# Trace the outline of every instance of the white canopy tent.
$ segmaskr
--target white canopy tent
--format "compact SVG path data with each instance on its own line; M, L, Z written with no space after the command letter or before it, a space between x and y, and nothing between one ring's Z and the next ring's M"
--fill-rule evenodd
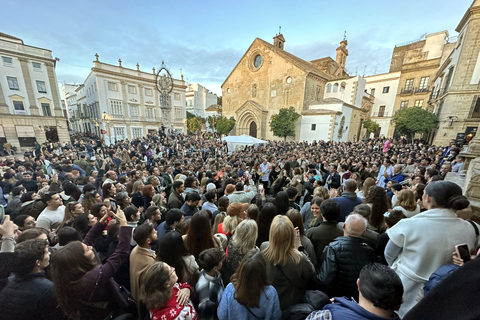
M222 140L227 142L227 145L229 153L231 153L234 151L240 150L244 148L245 146L249 146L253 145L257 146L260 144L268 144L269 142L249 136L244 134L245 135L235 136L228 136L222 139Z

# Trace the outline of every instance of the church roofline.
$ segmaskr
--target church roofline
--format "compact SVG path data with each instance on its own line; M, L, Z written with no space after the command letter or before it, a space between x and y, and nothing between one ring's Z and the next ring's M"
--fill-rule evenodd
M317 68L308 61L302 59L282 49L277 48L273 45L259 38L256 38L245 52L220 87L224 88L223 87L230 77L233 72L238 67L240 63L250 50L256 41L258 41L285 59L289 61L307 74L311 73L327 81L331 81L332 77L324 72Z

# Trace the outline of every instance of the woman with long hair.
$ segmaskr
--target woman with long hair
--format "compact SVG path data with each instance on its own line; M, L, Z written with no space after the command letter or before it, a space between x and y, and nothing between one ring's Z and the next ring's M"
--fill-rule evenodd
M397 193L397 197L396 206L392 209L395 210L399 210L403 212L407 218L409 218L419 213L420 213L420 205L418 205L416 201L414 192L408 189L404 189Z
M281 319L282 314L280 308L279 298L277 292L273 286L269 285L266 269L266 262L264 257L257 249L251 249L245 256L231 279L232 282L228 285L223 293L217 312L219 320L245 320L254 319L277 320Z
M124 213L119 209L115 217L121 225L118 245L114 254L110 256L104 265L99 264L92 249L95 239L101 235L109 215L105 215L87 234L83 242L77 241L71 242L54 253L51 260L51 274L58 303L68 318L102 320L111 315L116 316L122 313L121 309L125 306L125 301L120 292L119 287L112 278L115 273L128 258L130 250L130 241L132 230L127 224Z
M65 207L65 211L64 218L62 222L58 228L59 229L64 226L71 226L76 217L81 214L84 213L84 209L82 205L79 202L73 201L68 203Z
M298 250L301 246L300 238L289 218L283 215L278 215L273 219L270 230L269 242L262 244L261 249L267 263L266 271L267 271L268 282L274 286L279 296L281 310L285 311L291 306L299 302L305 295L307 283L311 280L315 272L314 266L307 256Z
M256 244L259 248L261 244L269 239L270 227L273 220L276 215L275 205L271 202L267 202L262 208L258 217L257 218L258 236L256 240Z
M365 198L364 203L369 205L372 209L372 213L368 222L368 228L379 233L383 233L385 230L384 219L384 215L391 207L390 200L387 195L385 189L379 186L372 186L368 192L368 196Z
M310 221L310 223L309 228L316 227L322 223L323 219L323 217L321 213L321 204L323 203L324 199L321 197L314 197L310 203L310 210L313 218ZM328 200L328 197L327 199L324 200Z
M234 274L243 258L247 253L249 251L255 247L255 243L257 238L257 233L258 231L256 221L249 219L242 221L238 226L235 233L232 237L228 244L228 248L227 249L228 255L226 258L225 266L222 270L224 282L224 286L230 283L230 277Z
M302 218L298 210L294 209L290 209L286 215L292 223L295 229L299 231L300 241L301 241L301 245L305 250L314 266L315 268L317 265L317 259L314 247L311 241L306 236Z
M126 191L121 191L123 192L119 192L115 195L115 199L118 206L119 205L122 210L130 205L131 205L131 198Z
M192 287L186 283L178 283L178 277L175 268L163 262L156 262L144 271L140 277L140 299L146 306L149 311L152 320L177 320L181 319L190 320L197 320L197 314L192 302L189 299L193 292Z
M190 220L190 225L187 233L184 237L184 242L187 249L190 254L191 254L197 259L199 254L204 250L211 248L216 247L222 250L222 246L220 240L216 237L211 234L210 229L210 222L207 214L203 209L194 214Z
M114 184L107 182L105 183L104 183L102 188L104 201L105 200L108 199L111 201L115 201L114 196L115 198L116 190Z
M82 213L77 216L74 220L72 224L72 227L77 230L81 237L83 239L88 232L97 222L98 221L96 217L89 213Z
M362 190L357 193L357 196L361 198L362 198L363 201L368 195L368 192L371 187L375 185L376 185L375 179L369 177L365 179L365 180L363 183Z
M94 190L85 193L83 198L82 201L82 206L84 207L84 211L89 213L92 207L95 203L99 203L103 202L102 198L99 192L98 192Z
M311 207L313 199L314 198L319 198L323 200L327 200L330 197L328 189L322 186L319 186L314 189L313 193L313 197L312 199L304 204L300 211L301 217L302 215L304 225L307 229L311 227L312 220L314 220L319 216L314 216L312 212Z
M438 268L452 262L452 254L457 244L467 244L469 248L475 248L477 240L476 230L471 223L460 218L456 215L455 211L467 208L470 204L467 198L463 196L461 187L450 181L436 181L429 184L424 190L423 201L427 211L407 219L402 219L386 232L390 239L385 249L385 257L388 263L396 272L401 279L404 287L404 301L399 310L399 316L403 317L423 296L423 288L426 281Z
M175 268L175 269L178 274L178 282L182 283L186 282L193 286L194 286L198 276L199 268L194 256L189 253L185 245L180 233L176 231L172 231L165 234L158 245L156 261L162 261Z
M228 238L232 236L235 232L236 228L240 223L242 221L247 217L247 212L249 205L246 203L232 202L234 203L230 203L227 209L227 215L222 223L218 227L218 232L224 234Z

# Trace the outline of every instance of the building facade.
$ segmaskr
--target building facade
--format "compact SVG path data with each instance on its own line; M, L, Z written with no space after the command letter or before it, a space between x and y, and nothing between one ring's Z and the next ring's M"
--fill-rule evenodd
M447 30L435 33L426 35L424 40L418 41L403 45L399 45L394 48L390 68L390 73L400 71L400 77L393 111L393 115L399 110L410 107L420 107L433 112L433 109L428 108L428 101L432 91L432 87L433 79L439 68L441 60L445 47L448 42L449 36ZM394 124L389 126L387 137L396 136Z
M442 58L441 65L433 79L433 91L428 104L436 113L439 119L439 124L432 143L439 145L447 145L451 139L456 139L460 142L471 140L475 135L480 122L480 42L478 38L480 31L480 0L475 0L467 10L457 27L458 37L456 42L449 44L449 49Z
M59 142L66 142L70 140L65 116L63 111L58 88L55 70L56 62L50 50L25 45L21 39L5 34L0 32L0 149L6 141L19 149L31 149L37 140L40 144L46 141Z
M186 110L196 116L204 118L207 117L206 110L211 106L217 104L217 95L208 90L208 89L197 83L193 84L188 84L186 91Z
M371 109L370 118L379 125L379 129L373 135L376 137L384 137L388 136L394 113L397 91L399 84L401 72L400 71L394 72L365 77L366 83L366 89L369 94L375 98L373 106Z
M167 130L175 130L179 132L186 132L186 86L182 75L181 80L173 79L173 89L166 103L162 103L160 95L156 88L156 76L155 67L151 73L140 71L138 63L136 70L123 67L120 59L118 65L113 65L100 62L96 54L96 59L93 63L93 68L83 84L75 88L76 102L76 111L72 104L73 113L70 121L75 131L80 132L90 132L103 137L108 145L115 140L134 139L143 137L150 133L163 128Z
M233 116L236 120L236 125L232 133L237 135L246 134L263 139L277 139L270 130L269 123L271 116L278 113L281 108L293 107L301 116L296 125L295 137L289 139L297 141L307 141L320 140L318 133L328 132L326 139L333 140L359 139L362 119L367 119L373 100L369 94L364 94L365 80L360 77L350 77L344 69L348 53L346 40L340 41L335 60L329 57L310 61L306 61L289 53L284 50L285 39L282 34L277 34L272 44L256 38L222 85L223 115L227 117ZM342 133L335 135L342 121L344 116ZM340 94L348 89L348 94L345 93L342 101Z

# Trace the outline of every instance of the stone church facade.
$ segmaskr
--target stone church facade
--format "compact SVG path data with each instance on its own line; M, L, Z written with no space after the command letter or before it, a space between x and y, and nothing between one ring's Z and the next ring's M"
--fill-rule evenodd
M282 34L276 34L273 44L260 39L256 38L222 85L223 109L223 115L227 117L233 116L236 120L236 125L231 134L239 135L246 134L263 139L277 139L270 130L269 123L271 116L278 113L281 108L286 108L293 106L302 117L298 120L296 134L292 140L301 140L301 127L305 117L319 113L335 115L339 112L336 108L318 112L325 99L327 84L336 81L340 83L344 80L351 78L345 71L345 64L348 53L346 40L342 41L337 49L336 59L326 58L310 61L303 60L285 51L284 46L285 40ZM334 124L335 120L325 123L329 132ZM354 108L356 113L360 106L345 105ZM356 87L355 92L363 93L363 89ZM309 110L311 106L315 106L316 111ZM331 100L325 105L331 105ZM351 119L346 119L348 124ZM361 122L358 121L357 129Z

